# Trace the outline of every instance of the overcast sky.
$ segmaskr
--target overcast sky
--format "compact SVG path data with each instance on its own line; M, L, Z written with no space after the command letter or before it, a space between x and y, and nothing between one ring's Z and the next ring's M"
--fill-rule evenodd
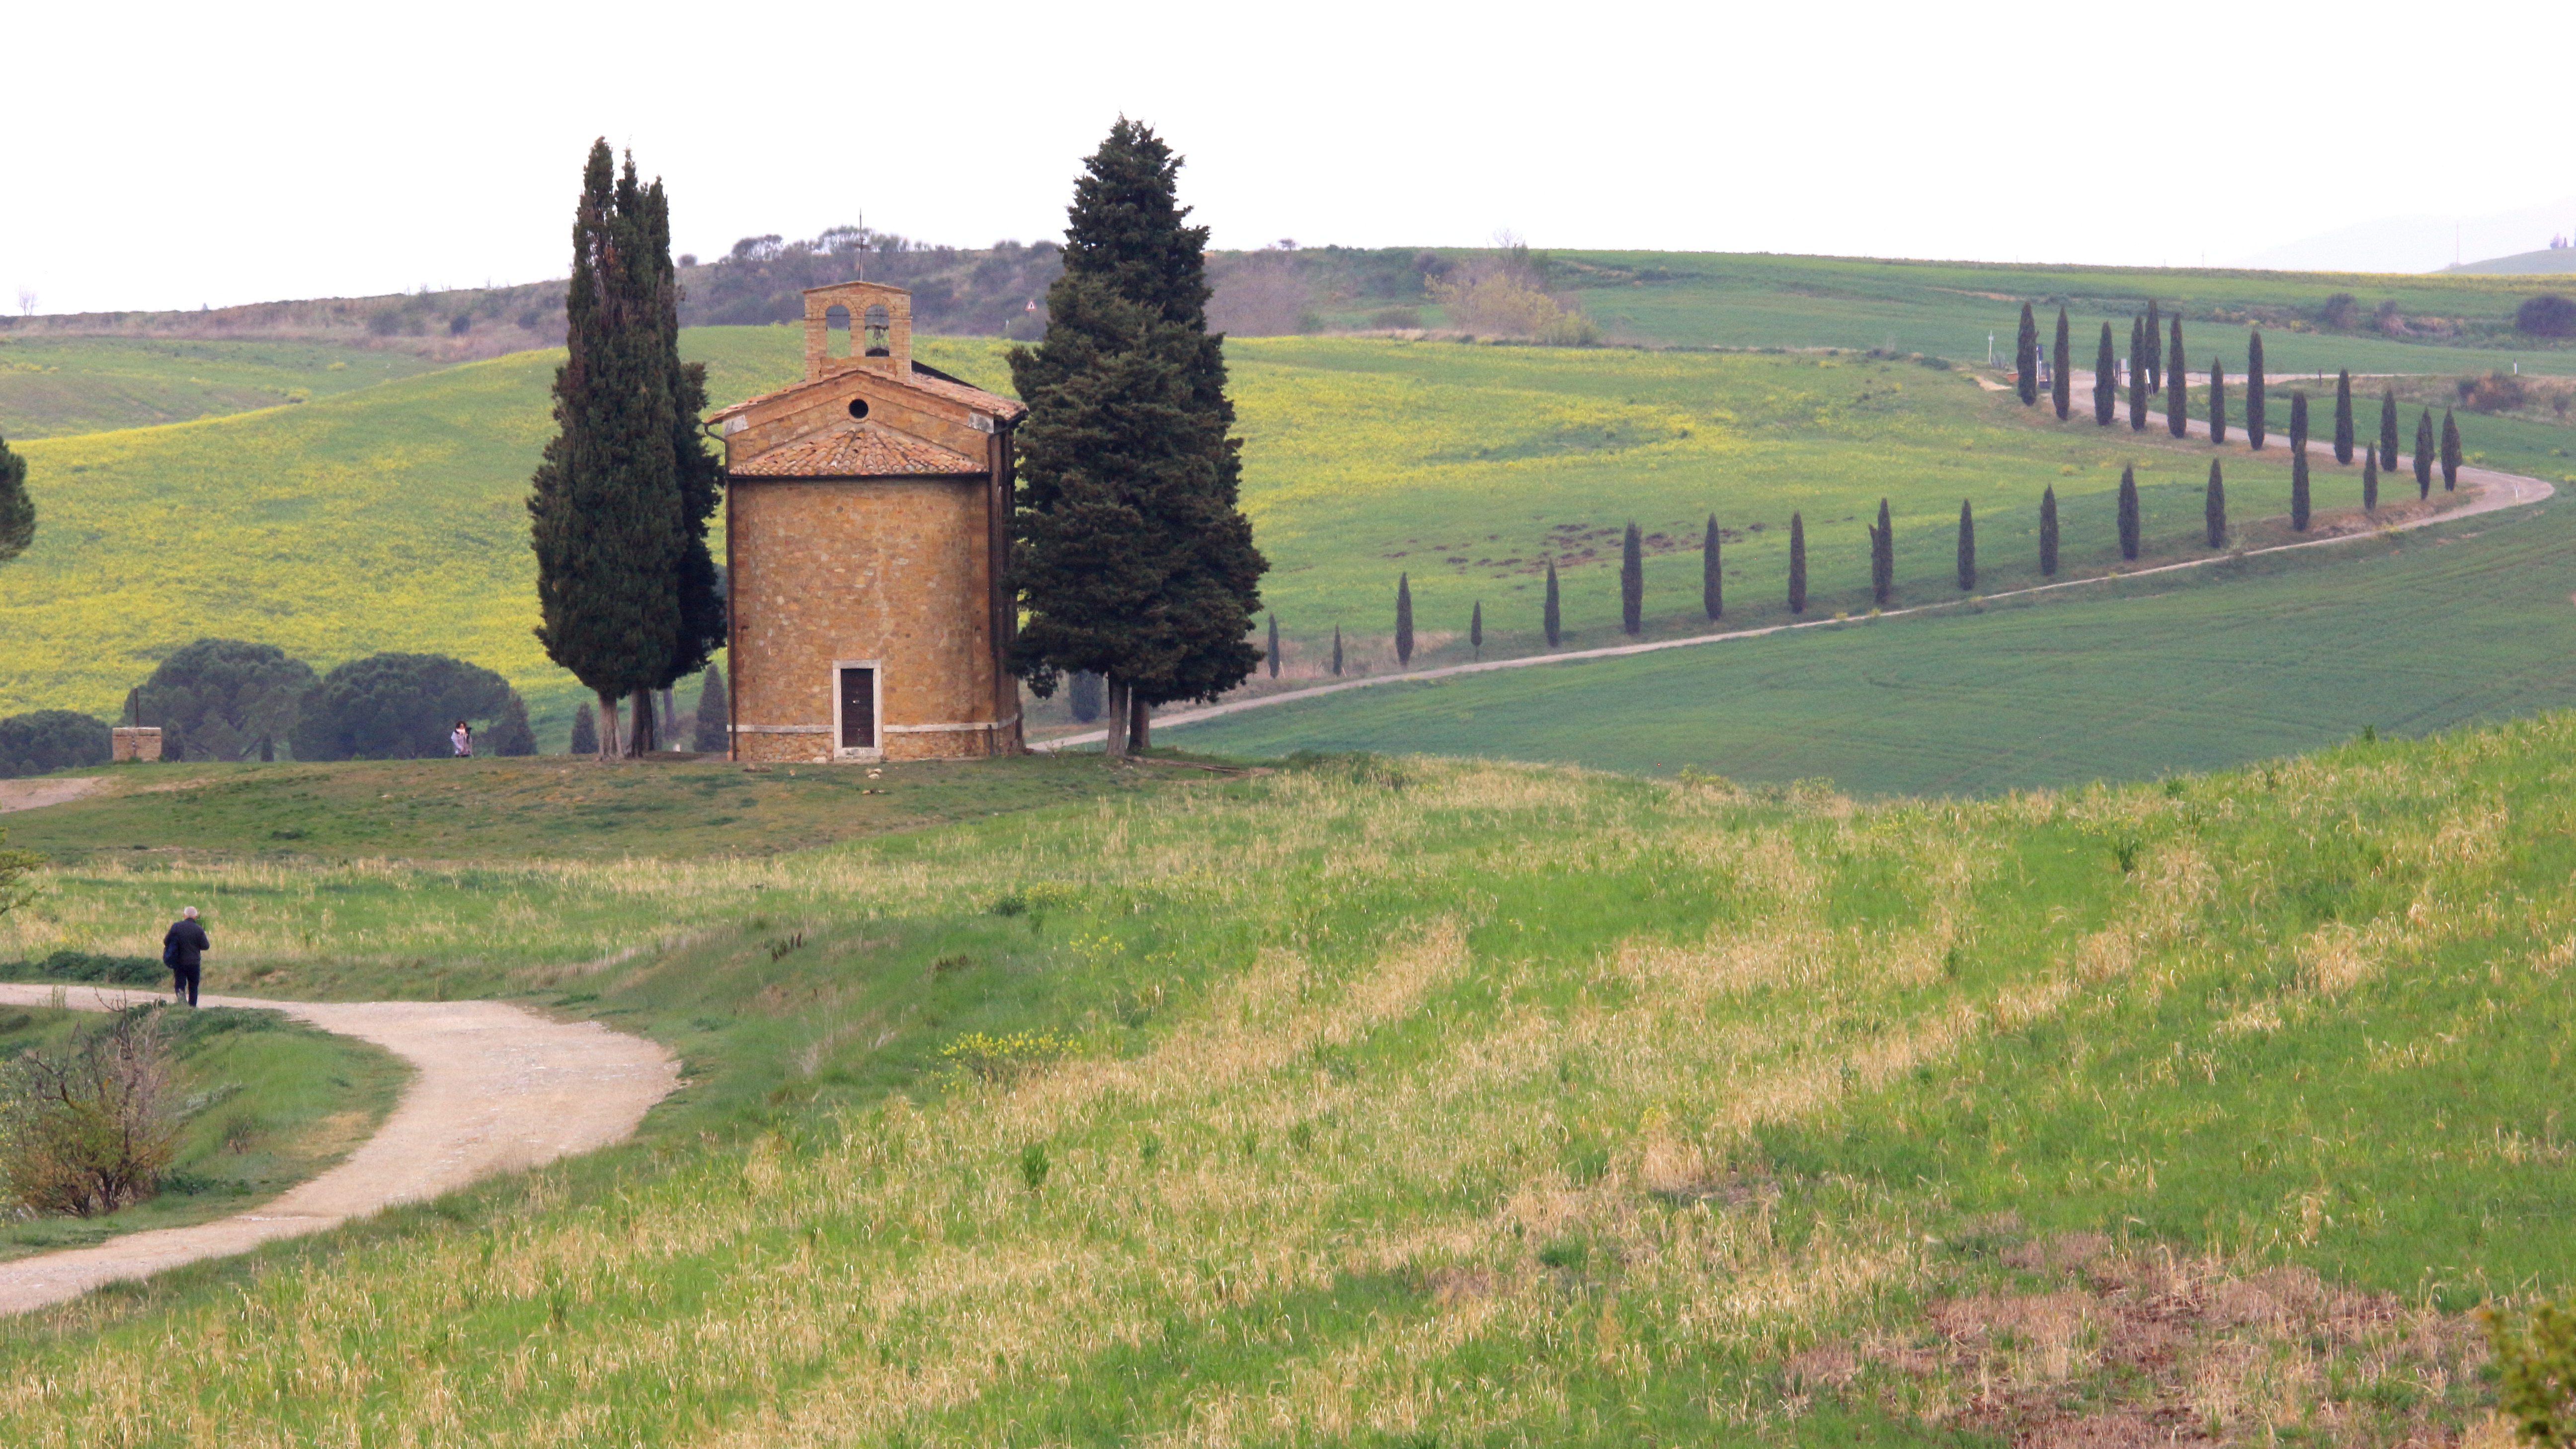
M42 312L189 306L561 276L581 155L602 134L669 185L678 249L714 255L745 234L803 236L844 221L967 246L1056 235L1079 162L1121 111L1149 122L1188 157L1183 193L1219 244L1479 245L1506 228L1539 245L2184 264L2227 263L2378 216L2507 212L2576 193L2575 114L2558 79L2576 36L2576 5L2079 4L1457 5L981 4L97 6L15 5L0 32L0 90L11 140L0 152L0 306L31 289Z

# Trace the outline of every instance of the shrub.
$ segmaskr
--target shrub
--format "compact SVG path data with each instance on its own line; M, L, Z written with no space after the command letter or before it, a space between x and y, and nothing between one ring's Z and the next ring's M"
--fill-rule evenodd
M512 691L499 674L443 656L384 652L338 666L304 697L301 717L291 738L295 754L302 760L433 758L448 753L448 734L455 719L490 721L503 712Z
M1370 317L1370 326L1378 329L1401 330L1419 329L1423 324L1419 308L1405 306L1382 308Z
M1070 1043L1050 1032L1017 1032L998 1036L975 1031L959 1038L941 1050L941 1058L952 1067L986 1083L1005 1084L1022 1079L1063 1058L1069 1052Z
M2352 327L2357 313L2357 300L2352 294L2339 292L2328 296L2320 310L2320 320L2327 327L2340 330Z
M2472 411L2486 413L2508 412L2521 407L2528 401L2528 393L2520 377L2497 369L2482 377L2463 377L2456 386L2460 405Z
M568 754L576 756L597 754L599 746L595 707L587 702L576 707L570 728Z
M45 710L0 719L0 778L40 774L59 769L104 764L112 759L111 727L91 717L67 710Z
M2534 336L2561 337L2576 335L2576 301L2552 294L2545 294L2528 299L2516 311L2516 325L2519 330Z
M537 754L535 738L524 700L513 690L509 695L503 710L482 742L479 752L496 757L528 757Z
M2576 1314L2556 1304L2543 1304L2518 1322L2491 1308L2481 1312L2498 1371L2498 1408L2528 1444L2547 1446L2576 1445Z
M0 1085L0 1136L11 1148L0 1161L0 1189L25 1210L85 1217L111 1212L152 1196L177 1150L178 1124L165 1108L171 1058L161 1031L162 1007L124 1011L64 1049L26 1053L13 1061Z
M166 969L157 958L101 955L62 948L39 960L0 965L0 979L49 981L119 985L160 986L166 979Z

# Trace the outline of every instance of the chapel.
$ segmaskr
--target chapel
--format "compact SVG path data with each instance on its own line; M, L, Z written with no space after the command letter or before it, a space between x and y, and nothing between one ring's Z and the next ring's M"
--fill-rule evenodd
M1014 485L1012 433L1026 408L913 360L909 293L880 283L847 282L805 291L804 379L711 414L725 447L731 759L749 762L824 762L976 757L1020 752L1019 688L1006 663L1017 616L1005 580Z

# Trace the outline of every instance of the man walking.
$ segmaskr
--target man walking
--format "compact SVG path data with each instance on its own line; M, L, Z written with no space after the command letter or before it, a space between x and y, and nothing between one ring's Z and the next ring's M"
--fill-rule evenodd
M201 973L201 956L210 946L207 936L198 919L198 908L191 906L184 909L182 918L171 926L165 935L164 962L174 973L174 998L183 1000L193 1008L197 1005Z

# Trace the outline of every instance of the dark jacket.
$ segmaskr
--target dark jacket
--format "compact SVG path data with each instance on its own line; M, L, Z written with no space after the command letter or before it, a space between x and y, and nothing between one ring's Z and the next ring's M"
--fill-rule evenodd
M202 925L196 920L183 918L172 925L165 936L165 959L172 967L199 968L202 953L211 947Z

